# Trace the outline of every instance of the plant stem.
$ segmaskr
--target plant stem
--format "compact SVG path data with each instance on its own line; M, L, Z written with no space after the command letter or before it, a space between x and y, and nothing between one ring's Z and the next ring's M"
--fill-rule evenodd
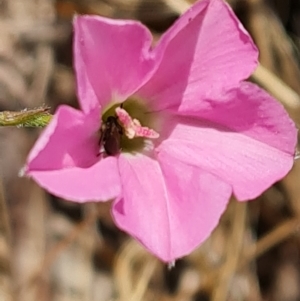
M32 109L27 109L20 111L4 111L0 112L0 126L7 126L28 127L45 127L50 121L52 117L52 116L49 112L50 107L43 106L38 108Z

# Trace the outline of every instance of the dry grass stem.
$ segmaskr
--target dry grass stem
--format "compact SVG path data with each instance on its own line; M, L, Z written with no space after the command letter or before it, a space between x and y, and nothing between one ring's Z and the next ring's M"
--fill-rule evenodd
M255 259L261 255L265 253L288 238L292 235L299 234L300 228L300 218L295 218L285 222L278 226L272 231L260 239L251 247L249 247L241 259L241 261L239 264L241 268L245 266Z
M158 260L151 256L138 244L133 240L131 240L126 243L124 247L121 251L117 259L115 266L115 275L117 282L118 291L120 296L118 301L124 301L128 300L137 301L142 301L148 286L150 280L158 264ZM137 270L133 270L133 266L137 266Z
M190 8L191 4L184 0L164 0L167 5L171 8L177 13L180 15L186 11L186 10Z
M4 197L3 190L2 179L0 179L0 301L14 301L13 286L12 269L11 262L12 264L11 241L11 234L8 214L6 201Z
M261 65L260 64L255 71L252 76L253 80L256 82L268 91L277 99L283 104L290 115L300 128L300 97L294 90L289 87L280 79L274 74Z
M247 207L245 203L234 202L232 221L231 234L227 242L225 255L226 257L224 263L219 270L216 281L215 288L213 292L212 299L214 301L223 301L227 300L230 284L235 273L237 269L238 264L241 254L244 237L245 228L246 222L246 217Z

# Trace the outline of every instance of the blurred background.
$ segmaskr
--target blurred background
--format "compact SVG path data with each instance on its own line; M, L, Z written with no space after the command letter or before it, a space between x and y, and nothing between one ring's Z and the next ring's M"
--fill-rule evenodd
M189 256L177 261L175 267L171 269L156 259L125 234L115 227L110 216L108 203L78 205L49 195L30 180L17 177L29 151L39 134L39 129L0 128L0 173L0 301L180 301L203 301L240 300L255 301L269 300L280 301L300 301L300 160L296 161L293 169L287 177L269 189L257 199L243 205L232 199L218 227L207 241ZM72 19L75 14L97 14L114 18L131 18L140 20L151 29L156 37L166 30L194 1L182 0L0 0L0 110L18 110L49 104L53 112L59 104L65 103L76 107L77 103L72 65ZM300 121L300 0L230 0L229 2L259 47L261 65L250 79L265 88L281 102L299 127Z

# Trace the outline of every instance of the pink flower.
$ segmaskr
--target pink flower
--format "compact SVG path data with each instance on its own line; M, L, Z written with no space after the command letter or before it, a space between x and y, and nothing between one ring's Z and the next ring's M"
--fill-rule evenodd
M59 107L51 122L39 139L28 157L26 173L51 193L78 202L113 200L112 214L117 225L141 242L146 248L164 261L172 261L189 253L208 237L216 226L232 193L240 202L255 198L271 185L285 176L292 167L296 140L296 128L281 105L254 84L243 81L256 69L258 53L251 39L228 5L221 0L201 0L185 13L162 37L153 48L151 34L143 25L135 21L106 19L98 16L79 16L74 19L75 38L74 49L80 111L64 105Z

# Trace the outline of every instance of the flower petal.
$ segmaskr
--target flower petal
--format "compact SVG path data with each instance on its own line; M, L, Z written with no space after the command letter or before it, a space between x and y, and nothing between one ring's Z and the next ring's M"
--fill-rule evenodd
M79 42L78 41L78 34L75 34L74 40L74 63L76 72L77 90L78 98L82 111L87 114L91 111L100 106L97 95L96 95L94 90L91 84L87 73L87 69L83 60L82 59L81 48L76 46Z
M85 115L79 111L67 106L61 106L53 117L52 121L41 135L39 139L31 151L29 155L25 169L25 173L32 178L48 191L54 194L64 198L81 202L89 200L106 200L118 196L120 192L120 184L116 158L111 157L100 161L98 156L99 148L98 142L99 120L99 110L91 111L89 115Z
M254 139L269 145L289 154L294 155L297 138L297 130L294 123L290 118L282 105L265 91L253 83L247 82L242 82L239 88L232 89L215 99L205 98L193 105L183 106L179 109L179 114L193 116L206 120L225 128L248 136Z
M155 111L170 107L178 107L181 103L198 101L205 96L213 97L218 95L224 90L235 87L252 73L257 65L258 52L250 37L225 1L219 0L203 0L198 2L182 16L178 20L164 35L154 51L158 59L163 56L160 66L151 79L137 94L151 102Z
M152 40L152 36L148 29L141 24L135 21L123 20L113 20L98 16L79 16L74 19L75 39L74 48L76 73L77 73L81 107L85 109L90 101L80 91L85 89L80 86L86 82L81 79L86 76L98 99L102 107L106 107L111 102L120 102L124 100L139 88L150 75L149 72L154 64L150 51Z
M97 110L91 111L89 115L85 115L80 111L74 109L68 106L63 105L58 108L50 123L42 133L29 155L27 162L27 167L28 171L33 170L56 170L71 167L87 167L92 165L100 159L97 156L99 149L99 144L100 112Z
M203 119L201 120L197 117L174 117L164 125L165 133L160 134L169 136L158 146L157 151L165 151L180 161L199 167L221 178L232 186L235 196L240 200L253 199L274 183L284 177L292 167L293 163L297 136L297 132L294 125L281 105L265 92L253 84L245 83L238 89L234 89L222 98L223 102L206 101L207 105L207 110L197 112Z
M138 155L134 157L126 156L120 156L119 162L121 179L123 186L123 198L114 203L113 216L118 226L126 231L141 242L147 249L166 262L170 262L189 253L203 241L207 238L217 224L225 208L231 193L230 186L221 181L216 177L200 170L200 169L177 162L169 157L166 153L161 153L159 158L160 164L155 160L143 155Z
M49 192L63 198L77 202L98 201L106 201L114 198L120 195L121 191L120 181L118 172L117 159L114 157L108 157L87 168L74 167L57 170L30 170L26 173L35 180L38 184Z

